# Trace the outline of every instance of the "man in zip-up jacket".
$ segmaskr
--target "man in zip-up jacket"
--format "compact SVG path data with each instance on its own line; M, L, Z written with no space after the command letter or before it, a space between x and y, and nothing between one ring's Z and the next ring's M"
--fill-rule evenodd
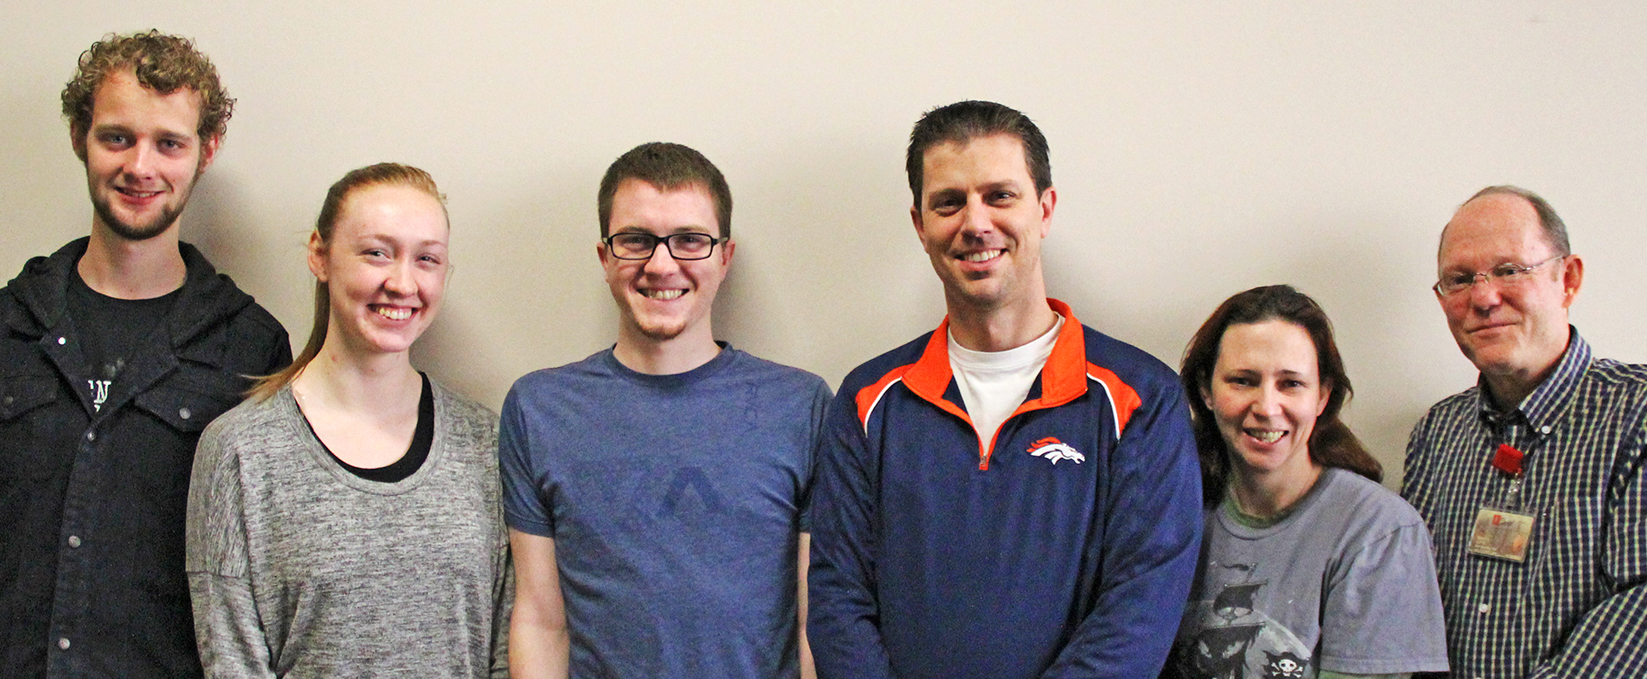
M1056 204L1045 139L1027 116L997 103L968 101L930 111L914 128L907 157L914 227L944 286L948 316L938 329L859 367L846 378L829 411L815 478L809 632L819 677L882 678L1154 677L1170 648L1194 572L1201 536L1199 471L1185 403L1174 372L1142 351L1081 325L1066 304L1047 298L1039 254Z
M199 433L215 417L238 403L250 376L272 373L290 362L289 338L276 320L179 236L177 221L197 180L214 158L233 103L221 88L214 66L187 39L151 32L108 37L87 50L62 97L74 150L85 166L93 213L91 232L47 257L35 257L0 292L0 677L11 679L117 677L133 679L201 677L184 563L184 521L191 466Z

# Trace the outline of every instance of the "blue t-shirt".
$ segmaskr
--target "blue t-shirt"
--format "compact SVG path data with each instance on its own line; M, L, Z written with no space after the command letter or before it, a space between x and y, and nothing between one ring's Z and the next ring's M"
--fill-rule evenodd
M678 375L647 375L627 369L607 350L570 365L533 372L516 381L503 406L499 446L507 523L518 531L553 538L572 643L572 677L790 677L798 675L796 608L798 533L810 531L806 519L814 443L831 393L820 377L727 348L700 368Z

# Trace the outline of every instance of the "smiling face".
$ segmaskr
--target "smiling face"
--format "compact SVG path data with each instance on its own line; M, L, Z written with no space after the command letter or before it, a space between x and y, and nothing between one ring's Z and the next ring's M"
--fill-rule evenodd
M1496 396L1517 401L1545 378L1564 353L1569 339L1568 310L1580 287L1583 263L1576 255L1542 265L1510 285L1479 280L1471 287L1452 295L1437 295L1460 351L1483 373ZM1506 263L1530 267L1558 255L1543 233L1535 209L1524 199L1515 195L1492 194L1470 201L1460 209L1443 233L1438 260L1438 273L1444 276L1455 273L1485 272Z
M201 97L185 87L164 96L139 84L131 69L110 73L96 91L89 128L71 130L75 150L85 163L88 186L95 213L94 229L104 229L125 240L145 240L169 231L185 207L197 179L214 158L219 138L201 139L196 131L200 119Z
M1040 244L1049 231L1056 195L1052 187L1038 195L1028 170L1021 141L1012 135L1000 134L970 139L964 143L948 142L931 147L924 153L921 201L911 212L916 231L945 289L949 307L984 312L1015 305L1045 304L1045 288L1041 269Z
M1320 382L1316 348L1305 329L1288 321L1275 319L1252 323L1230 324L1221 338L1217 360L1200 396L1212 413L1227 447L1235 474L1307 479L1312 466L1307 446L1316 421L1327 405L1331 387Z
M310 238L309 265L315 276L329 287L330 301L327 343L342 342L345 350L358 354L406 352L437 315L447 277L449 226L442 206L433 196L412 187L378 184L359 189L349 195L333 229L330 243L322 243L317 233Z
M678 339L712 343L711 306L729 267L735 244L729 241L715 245L708 259L676 260L661 242L648 260L623 260L612 255L603 243L596 248L612 295L620 311L620 342L662 343ZM667 192L639 179L624 179L613 195L609 233L646 233L661 237L679 233L701 233L716 237L720 232L713 200L705 188L692 183Z

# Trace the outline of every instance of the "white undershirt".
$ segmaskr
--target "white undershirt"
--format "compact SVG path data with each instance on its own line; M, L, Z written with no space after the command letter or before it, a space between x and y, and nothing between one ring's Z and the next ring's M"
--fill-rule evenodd
M947 337L950 365L964 403L982 445L988 446L1002 423L1023 403L1035 379L1050 356L1065 319L1059 314L1053 327L1043 335L1022 346L998 352L984 352L967 349L958 344L950 332Z

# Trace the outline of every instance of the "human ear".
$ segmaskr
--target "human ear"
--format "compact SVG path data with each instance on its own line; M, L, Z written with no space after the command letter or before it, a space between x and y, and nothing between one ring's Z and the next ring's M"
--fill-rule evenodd
M307 246L307 262L310 270L317 280L323 283L327 282L328 274L326 267L326 261L327 247L318 230L312 231Z
M732 260L735 248L735 242L729 238L721 245L720 257L722 266L725 267L729 266Z
M1563 267L1563 284L1564 294L1563 307L1570 307L1581 287L1583 276L1583 260L1577 255L1568 255Z
M1041 219L1040 235L1042 239L1046 238L1049 233L1053 214L1057 200L1056 188L1049 186L1046 190L1041 193L1039 197L1039 206L1042 212Z
M218 150L219 150L222 139L220 135L215 135L211 137L203 139L200 154L200 160L196 170L197 176L204 172L208 166L212 163Z
M87 147L86 138L87 130L83 127L77 124L70 124L71 145L76 156L83 163L87 163Z

